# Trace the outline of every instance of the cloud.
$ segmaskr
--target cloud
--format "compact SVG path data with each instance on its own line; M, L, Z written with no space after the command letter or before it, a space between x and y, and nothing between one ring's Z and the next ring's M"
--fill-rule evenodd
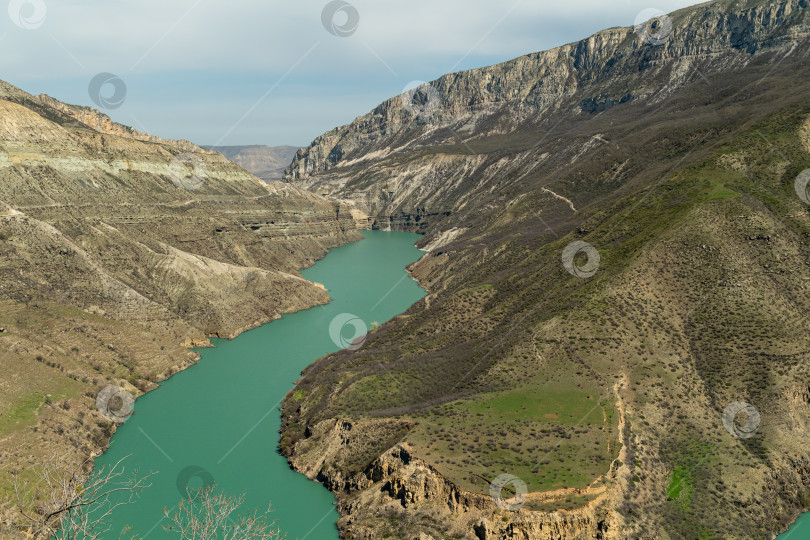
M624 1L570 0L564 3L549 3L538 0L472 3L464 0L351 0L359 15L357 30L350 37L336 37L323 28L320 15L327 1L243 0L225 3L208 0L45 0L48 11L43 25L27 31L8 20L1 27L0 77L33 93L46 92L61 100L92 105L86 89L91 78L99 72L115 73L127 82L127 101L110 116L129 125L138 121L158 135L187 138L200 143L214 143L226 132L225 144L306 144L316 135L369 110L382 100L398 93L411 80L431 80L447 72L487 65L580 39L608 26L632 26L637 13L651 6L668 12L697 2L685 0L662 0L653 5Z

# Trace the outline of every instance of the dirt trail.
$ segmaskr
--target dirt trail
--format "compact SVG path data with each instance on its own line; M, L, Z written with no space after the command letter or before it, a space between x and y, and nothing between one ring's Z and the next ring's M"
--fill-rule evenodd
M547 188L543 187L541 190L550 194L554 197L565 202L570 206L571 210L576 214L577 210L571 200L565 197L558 194Z

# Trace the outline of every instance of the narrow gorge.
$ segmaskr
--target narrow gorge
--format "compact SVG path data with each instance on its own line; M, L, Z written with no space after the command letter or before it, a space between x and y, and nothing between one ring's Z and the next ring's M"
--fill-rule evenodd
M104 112L0 84L0 538L51 537L65 510L51 499L81 500L99 467L129 461L154 484L108 518L114 528L145 539L184 536L166 525L170 509L214 486L259 508L270 502L289 537L351 540L774 539L810 508L810 117L810 0L717 0L638 20L635 27L611 27L578 41L489 66L449 73L393 96L344 126L324 128L363 98L384 95L356 55L358 50L399 78L369 30L393 42L402 37L381 23L386 17L407 28L400 4L371 8L336 0L322 6L321 20L274 6L276 29L258 16L266 2L215 11L195 2L158 42L147 73L133 68L129 81L145 102L159 94L179 133L209 134L240 118L213 147L169 139L116 122ZM61 44L55 34L29 32L32 14L11 2L15 55L31 60L18 36ZM135 414L125 422L109 417L109 390L138 399ZM317 115L320 135L305 147L296 139ZM66 476L66 489L37 476L50 467ZM197 82L194 96L173 90L179 80ZM170 53L177 41L187 49L183 68ZM284 147L272 139L286 118ZM158 94L146 93L144 81L161 82ZM300 30L301 20L318 29L317 37ZM443 39L464 40L441 25ZM136 27L134 10L119 25ZM103 31L128 33L112 23Z

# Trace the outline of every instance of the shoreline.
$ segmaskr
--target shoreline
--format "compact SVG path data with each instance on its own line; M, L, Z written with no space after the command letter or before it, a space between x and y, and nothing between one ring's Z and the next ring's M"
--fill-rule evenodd
M222 337L215 334L203 335L206 342L199 345L194 344L194 338L188 338L177 343L180 347L194 354L193 360L181 363L173 364L166 369L171 372L168 376L152 381L154 386L146 390L139 390L139 395L134 398L133 411L137 409L137 400L159 389L164 383L197 364L201 358L201 354L194 349L207 349L216 348L215 344L210 341L211 338L232 340L247 332L278 320L284 315L307 310L318 306L325 305L332 301L331 296L327 302L316 302L297 310L291 311L278 311L275 316L264 319L260 319L251 325L236 331L228 337ZM89 454L85 454L81 457L90 463L90 471L86 477L82 478L83 483L96 469L96 460L109 451L111 442L121 424L113 423L110 436L103 441L100 446L101 450L97 452L93 451ZM301 271L310 268L327 256L333 249L361 241L366 237L356 240L350 240L328 247L322 255L314 258L312 264L298 269L299 277L308 283L325 289L323 285L308 280L300 275ZM354 231L361 232L360 228Z
M312 271L303 273L310 281L327 283L333 300L326 312L320 307L284 318L287 323L263 329L240 342L213 342L220 352L204 353L200 368L171 387L173 391L158 395L145 403L135 424L129 426L96 466L100 468L121 457L122 453L136 451L136 455L128 466L144 470L161 463L162 476L139 505L111 518L111 524L145 523L151 514L152 500L159 502L169 494L168 489L184 458L209 468L214 477L237 474L233 469L219 469L219 457L235 441L254 428L252 415L233 428L223 427L219 437L225 440L202 457L196 456L193 441L208 439L209 435L198 435L202 426L215 431L220 418L195 420L193 433L186 428L176 431L164 423L161 411L180 403L209 401L198 392L211 393L225 380L251 387L257 382L262 389L254 398L238 398L239 407L255 403L263 409L255 414L270 423L257 431L239 456L240 462L231 463L228 467L264 468L264 460L271 448L279 448L281 411L270 410L263 416L264 409L276 409L272 404L290 394L301 372L325 355L342 347L326 331L329 321L343 310L357 314L367 321L374 319L386 322L406 310L426 294L415 281L411 285L406 278L405 267L423 255L413 247L419 236L404 234L385 234L369 231L367 244L346 246ZM261 475L272 485L274 478L287 480L295 495L284 496L277 485L253 486L254 495L275 502L280 497L281 506L273 505L282 513L288 534L301 536L310 518L306 511L285 507L293 497L303 496L329 502L329 507L334 508L332 495L321 485L316 487L300 478L286 459L279 456L284 461L272 461ZM171 432L187 434L165 447L176 463L171 467L138 433L138 427L165 437ZM370 308L399 279L403 282L378 313ZM332 525L340 516L336 513L323 527L325 538L337 538L337 531ZM216 414L224 418L237 410L226 407ZM269 375L275 381L258 382ZM309 340L306 346L301 339ZM178 419L188 416L181 413ZM154 437L162 445L160 437Z

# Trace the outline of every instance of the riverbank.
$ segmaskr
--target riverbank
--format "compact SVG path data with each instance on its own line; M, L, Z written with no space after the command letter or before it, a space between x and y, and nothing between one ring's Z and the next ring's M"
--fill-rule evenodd
M335 248L323 259L302 273L306 279L324 284L329 290L332 302L287 315L231 340L213 339L214 348L202 350L199 363L161 385L161 392L152 392L138 400L136 414L123 424L111 441L109 451L96 461L99 468L129 454L127 469L157 470L153 485L137 504L125 506L113 518L113 529L133 525L133 533L144 535L154 525L149 539L161 538L159 521L163 507L174 507L179 500L178 483L186 470L205 471L190 478L192 484L211 477L229 495L249 490L246 508L264 508L270 499L282 529L292 538L337 539L335 500L328 490L291 470L285 458L271 450L277 447L281 421L278 405L306 367L319 357L349 345L358 324L370 330L405 310L425 293L404 269L423 254L412 245L418 238L417 234L364 231L365 240ZM336 332L333 321L346 319Z
M115 319L115 315L99 308L81 309L45 300L29 301L0 300L0 347L3 351L0 366L0 381L18 381L0 400L0 529L15 530L28 524L17 512L17 499L13 492L14 472L34 470L44 463L51 463L55 473L68 475L76 470L89 474L94 460L105 451L119 426L99 413L96 402L97 392L108 386L120 387L137 399L136 410L142 398L176 375L195 365L199 359L197 348L214 347L210 338L217 336L231 338L288 314L329 302L329 297L322 285L308 281L290 269L286 272L254 269L262 274L251 282L248 274L235 265L219 263L211 259L174 252L177 258L156 279L166 279L166 272L184 272L185 264L202 264L205 272L213 274L238 270L246 290L253 286L266 303L250 323L230 331L206 333L167 311L153 305L144 315L157 311L154 321L129 322ZM307 269L327 255L328 250L363 238L360 232L353 229L320 238L315 251L309 249L312 238L307 239L297 256ZM223 306L229 299L217 297L197 270L185 277L197 276L198 294L212 294L211 301ZM280 288L279 303L265 297L267 278L272 278ZM254 313L252 305L240 303L238 294L231 302L245 314ZM258 248L251 247L241 250L246 263ZM232 275L227 290L240 286ZM126 306L131 311L137 309L137 297ZM26 486L34 487L37 480L25 478ZM296 285L291 290L285 283ZM272 311L277 304L279 313ZM232 324L238 317L227 320Z
M776 540L803 540L810 537L810 512L805 512L800 514L796 522L791 525L788 530L776 537Z

